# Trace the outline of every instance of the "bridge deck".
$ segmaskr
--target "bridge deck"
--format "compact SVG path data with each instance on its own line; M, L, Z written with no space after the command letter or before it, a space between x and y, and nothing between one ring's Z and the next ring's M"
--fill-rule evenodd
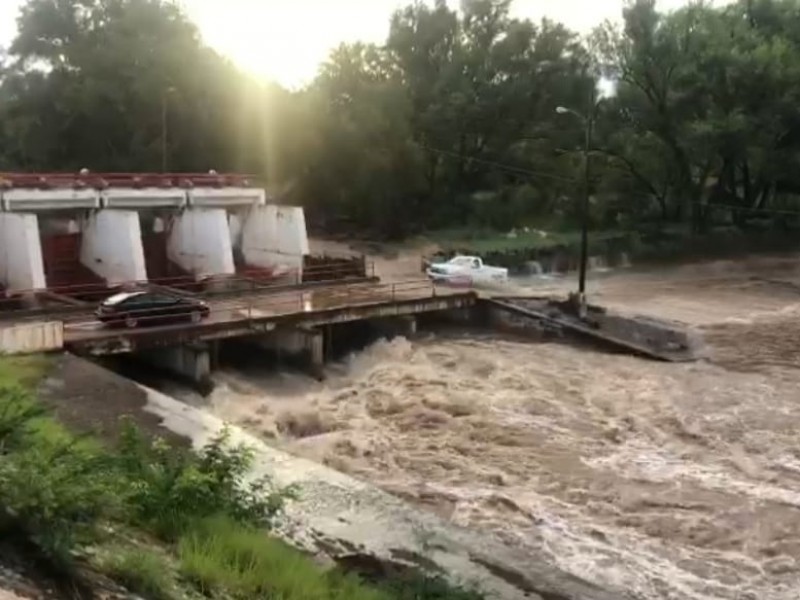
M135 329L111 328L86 315L74 315L64 318L64 343L68 348L102 354L107 353L129 352L137 348L234 337L268 332L283 324L312 326L395 315L412 314L470 306L475 303L477 296L472 292L439 289L426 280L393 284L366 283L325 287L266 295L258 294L232 299L213 300L209 303L211 310L209 317L198 324L188 323L140 327Z

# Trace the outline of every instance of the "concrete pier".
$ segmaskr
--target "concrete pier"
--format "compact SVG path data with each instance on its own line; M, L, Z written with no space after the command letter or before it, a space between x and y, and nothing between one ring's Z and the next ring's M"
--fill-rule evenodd
M88 214L82 221L81 263L110 284L117 284L132 281L143 281L147 279L139 215L136 211L105 209Z
M211 275L233 275L235 271L228 220L225 208L192 208L183 211L176 217L169 235L167 247L168 258L185 270L198 276Z
M389 339L402 336L408 338L413 337L417 332L417 320L415 316L411 315L403 315L395 317L389 317L373 320L371 323L380 335Z
M35 214L19 213L0 213L0 284L10 292L26 291L46 288L46 283L39 229L38 218Z
M299 207L266 205L251 207L240 224L235 225L238 240L241 245L240 249L246 263L253 266L267 268L281 266L294 270L302 275L303 257L309 253L309 246L303 209Z
M197 343L148 350L138 353L138 358L159 369L176 375L197 385L206 387L211 385L211 354L208 344Z
M324 336L321 330L309 327L294 327L292 328L280 328L258 340L258 346L276 354L279 360L286 360L297 364L307 369L312 376L322 379L325 361L324 342Z

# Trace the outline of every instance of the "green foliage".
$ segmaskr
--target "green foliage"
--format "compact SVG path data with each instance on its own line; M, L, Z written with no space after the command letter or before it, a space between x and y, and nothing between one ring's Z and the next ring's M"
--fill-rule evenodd
M392 15L386 44L343 44L333 51L313 82L297 93L252 80L202 44L196 28L175 3L165 0L27 0L20 14L19 31L0 70L0 169L153 171L166 164L169 170L245 170L261 175L274 193L307 207L311 225L395 239L424 230L458 226L508 230L532 223L575 229L583 187L584 123L573 115L554 112L561 105L595 118L589 188L594 198L590 216L593 229L639 229L654 222L662 227L684 223L695 235L727 223L745 231L767 221L774 230L795 230L800 224L800 123L796 109L800 96L800 17L794 0L740 0L722 5L695 2L671 13L658 11L655 0L634 0L626 4L620 25L604 24L586 41L556 22L513 18L512 0L468 0L457 10L442 0L410 3ZM591 92L601 75L616 82L616 96L593 105Z
M149 600L169 600L176 597L176 587L167 564L166 557L156 552L141 548L111 548L99 563L101 570L132 592L140 595Z
M33 422L45 414L44 409L33 401L29 392L19 385L14 383L6 382L0 384L0 456L20 446L31 433ZM1 366L5 359L0 362Z
M182 573L206 595L227 593L236 598L262 597L289 600L388 600L388 596L359 584L357 579L334 572L325 573L309 558L255 529L251 529L224 518L213 518L200 523L180 539L178 549Z
M45 418L30 398L29 393L19 387L0 388L0 430L7 433L0 437L0 531L11 537L17 536L33 544L57 567L67 569L71 560L71 553L78 545L94 538L99 520L113 515L118 505L115 493L115 481L108 471L107 461L78 439L71 437L54 423Z
M267 477L245 482L252 460L252 452L244 446L229 446L229 434L225 430L213 439L197 454L171 447L162 440L151 441L145 438L132 425L127 424L121 436L118 464L120 472L127 482L127 502L132 511L130 518L168 540L175 539L196 520L217 514L225 514L237 522L267 527L281 510L285 499L291 495L291 490L273 490Z

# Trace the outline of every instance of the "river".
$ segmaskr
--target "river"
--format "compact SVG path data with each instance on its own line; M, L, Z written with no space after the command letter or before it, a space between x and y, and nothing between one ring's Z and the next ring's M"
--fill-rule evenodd
M272 444L362 478L465 527L492 529L511 545L542 549L559 568L645 600L797 600L800 586L800 290L796 258L701 264L655 272L612 274L591 282L593 298L618 309L677 319L694 326L707 342L706 358L698 363L677 365L612 354L564 342L533 343L473 334L428 335L412 341L402 338L380 342L329 367L323 384L296 374L224 369L216 375L217 388L207 402L215 413L254 432ZM522 282L539 290L559 291L567 282Z

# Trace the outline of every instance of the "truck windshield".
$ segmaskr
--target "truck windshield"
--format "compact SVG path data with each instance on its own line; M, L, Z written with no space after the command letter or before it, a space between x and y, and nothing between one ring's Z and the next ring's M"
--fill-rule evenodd
M478 263L477 259L472 259L468 257L456 257L452 259L451 263L457 266L461 266L468 267L473 266L473 260L476 267Z

